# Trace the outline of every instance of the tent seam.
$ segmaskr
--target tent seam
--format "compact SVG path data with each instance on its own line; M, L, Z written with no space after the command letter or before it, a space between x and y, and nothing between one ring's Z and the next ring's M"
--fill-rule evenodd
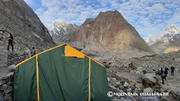
M36 55L36 70L37 82L37 95L38 101L40 101L39 94L39 74L38 61L38 55Z
M91 97L91 83L90 85L91 81L90 83L91 75L91 58L89 58L89 96L88 101L90 101Z

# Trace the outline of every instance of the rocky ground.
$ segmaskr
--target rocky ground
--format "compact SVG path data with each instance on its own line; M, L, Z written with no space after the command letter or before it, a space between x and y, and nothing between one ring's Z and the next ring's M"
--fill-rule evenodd
M172 52L172 53L156 55L156 54L152 55L148 55L141 57L136 57L128 59L122 59L115 57L108 59L100 60L106 67L107 75L109 83L109 90L113 92L112 101L180 101L180 87L179 89L180 81L180 66L179 62L180 58L180 51L176 52ZM160 75L156 75L156 72L162 67L167 67L170 69L170 67L173 66L176 68L175 71L175 75L173 76L170 75L170 70L165 81L165 84L162 84L162 80ZM145 92L149 92L150 95L143 95L141 94L145 94ZM155 93L160 95L152 95L153 94L154 94ZM122 95L124 94L130 94L128 95ZM130 95L131 92L131 97Z
M108 58L104 58L104 61L101 57L98 61L102 63L102 64L106 66L107 76L107 77L109 84L109 90L110 92L108 93L112 99L112 101L179 101L180 99L180 87L179 89L180 81L180 66L179 62L180 58L180 51L176 52L174 52L166 54L156 55L148 55L141 57L136 57L127 59L123 59L120 57L115 57L109 56ZM6 97L6 99L11 99L7 101L11 101L12 95L12 86L13 81L8 81L10 77L11 79L12 70L15 66L18 63L29 57L29 51L26 51L22 52L10 52L6 54L8 59L7 60L7 66L0 67L0 82L1 80L0 89L0 101L3 101L2 98ZM169 68L169 70L172 65L175 67L175 75L173 76L170 75L170 70L167 79L166 81L165 79L165 84L162 84L161 76L159 75L155 75L156 71L157 71L162 67L167 67ZM97 59L98 59L96 56L91 56ZM152 94L156 94L157 95L152 95Z
M0 101L14 101L12 100L13 98L13 88L14 82L13 84L14 80L13 82L14 75L13 77L15 66L16 65L22 61L30 57L30 51L26 50L27 51L19 51L13 52L11 51L7 52L9 51L4 52L4 55L7 56L3 58L7 60L8 61L4 64L7 64L7 66L0 66Z

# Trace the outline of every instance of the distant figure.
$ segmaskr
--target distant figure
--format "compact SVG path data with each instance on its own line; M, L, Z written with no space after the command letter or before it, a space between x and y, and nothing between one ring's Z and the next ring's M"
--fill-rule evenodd
M165 66L165 70L164 73L166 77L168 73L168 71L169 69L166 67Z
M169 69L166 67L165 66L165 72L164 70L165 77L165 81L168 73L168 71Z
M9 33L8 46L7 50L9 51L9 46L13 47L12 48L12 51L14 51L13 42L13 37L11 33Z
M163 70L162 66L161 68L161 75L162 75L164 71Z
M171 75L174 76L174 72L175 68L173 65L171 68Z
M35 55L36 54L35 49L33 46L31 52L31 57Z
M165 75L161 75L162 83L163 85L164 83L164 79L166 79L166 76Z

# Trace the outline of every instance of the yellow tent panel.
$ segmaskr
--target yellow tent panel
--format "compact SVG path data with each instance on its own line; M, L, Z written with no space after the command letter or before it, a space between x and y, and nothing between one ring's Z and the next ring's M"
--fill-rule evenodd
M65 50L65 57L71 57L84 58L85 55L77 50L73 48L70 46L66 45Z

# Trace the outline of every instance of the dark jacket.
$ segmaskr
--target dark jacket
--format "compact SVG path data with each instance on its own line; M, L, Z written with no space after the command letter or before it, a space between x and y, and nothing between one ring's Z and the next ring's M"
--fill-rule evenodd
M164 74L168 74L168 72L169 71L165 70Z
M175 69L172 65L171 70L172 71L176 70Z

